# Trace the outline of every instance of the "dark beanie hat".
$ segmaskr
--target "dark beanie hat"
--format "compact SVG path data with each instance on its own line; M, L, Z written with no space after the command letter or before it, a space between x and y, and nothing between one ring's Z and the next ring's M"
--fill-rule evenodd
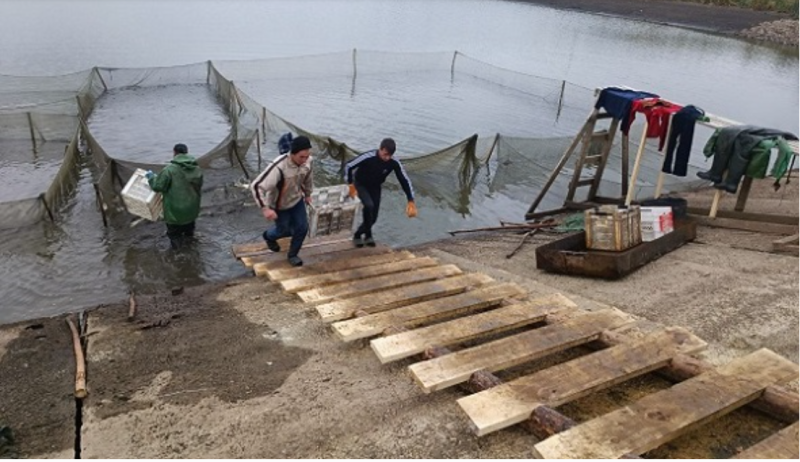
M186 145L181 143L174 145L173 151L178 154L186 154L188 153L188 149Z
M292 140L291 145L291 153L294 154L304 150L312 148L310 140L305 136L298 136Z

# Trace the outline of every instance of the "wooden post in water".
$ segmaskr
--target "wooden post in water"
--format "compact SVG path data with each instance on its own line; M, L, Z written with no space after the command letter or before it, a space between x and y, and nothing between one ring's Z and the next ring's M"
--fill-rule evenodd
M32 144L34 155L36 154L37 148L36 140L35 135L34 126L32 118L32 114L29 112L27 112L27 118L29 123L29 127Z
M261 135L259 131L256 131L257 150L258 160L258 170L261 171L262 161L262 152L261 139Z

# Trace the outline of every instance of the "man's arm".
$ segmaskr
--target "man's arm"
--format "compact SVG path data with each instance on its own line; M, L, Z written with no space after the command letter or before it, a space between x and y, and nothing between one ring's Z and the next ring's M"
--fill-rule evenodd
M393 159L394 163L394 171L397 178L402 188L406 195L409 202L414 202L414 194L412 185L410 179L400 161L396 159Z
M309 172L304 179L303 183L302 188L306 201L309 202L313 191L313 177L312 160L310 157L307 162L307 167L308 165Z
M165 193L169 190L171 183L171 170L168 165L161 172L154 176L148 179L148 183L153 191L161 193Z
M281 173L277 166L272 165L259 174L251 184L250 188L257 205L262 209L274 209L276 205L278 190L277 186Z
M353 174L357 167L363 162L368 159L376 156L378 151L368 151L361 154L347 163L345 167L345 179L348 184L354 184L354 179Z

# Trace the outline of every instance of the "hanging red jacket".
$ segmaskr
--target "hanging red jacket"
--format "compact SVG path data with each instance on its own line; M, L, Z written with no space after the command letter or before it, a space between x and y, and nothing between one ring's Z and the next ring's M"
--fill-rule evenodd
M631 107L631 113L629 119L631 124L637 112L643 113L647 120L648 125L647 138L659 138L659 150L662 150L666 139L668 126L671 114L675 113L683 107L681 106L659 98L647 98L634 101ZM629 129L630 124L625 130Z

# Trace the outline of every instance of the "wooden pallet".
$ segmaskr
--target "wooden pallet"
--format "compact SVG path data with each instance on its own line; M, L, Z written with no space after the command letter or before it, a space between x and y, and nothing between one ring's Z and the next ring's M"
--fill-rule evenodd
M395 252L387 248L355 249L333 239L302 251L307 266L292 269L283 256L271 254L251 255L258 246L238 248L241 258L261 258L253 269L309 303L314 303L322 319L344 341L372 338L369 344L381 362L410 361L409 372L425 394L458 385L477 392L457 400L477 435L483 436L520 423L539 430L535 452L545 458L615 458L636 456L653 449L705 423L748 404L770 411L791 425L737 455L743 458L798 457L797 393L788 393L776 385L798 377L798 365L765 349L713 369L687 356L703 350L707 344L683 328L669 327L636 337L618 333L635 321L614 307L588 313L560 293L532 299L516 284L500 283L481 273L464 273L455 265L441 265L432 258L419 258L407 251ZM552 409L650 372L667 370L688 362L690 372L680 371L677 384L615 411L579 424ZM511 369L582 345L601 349L504 382L491 373Z

